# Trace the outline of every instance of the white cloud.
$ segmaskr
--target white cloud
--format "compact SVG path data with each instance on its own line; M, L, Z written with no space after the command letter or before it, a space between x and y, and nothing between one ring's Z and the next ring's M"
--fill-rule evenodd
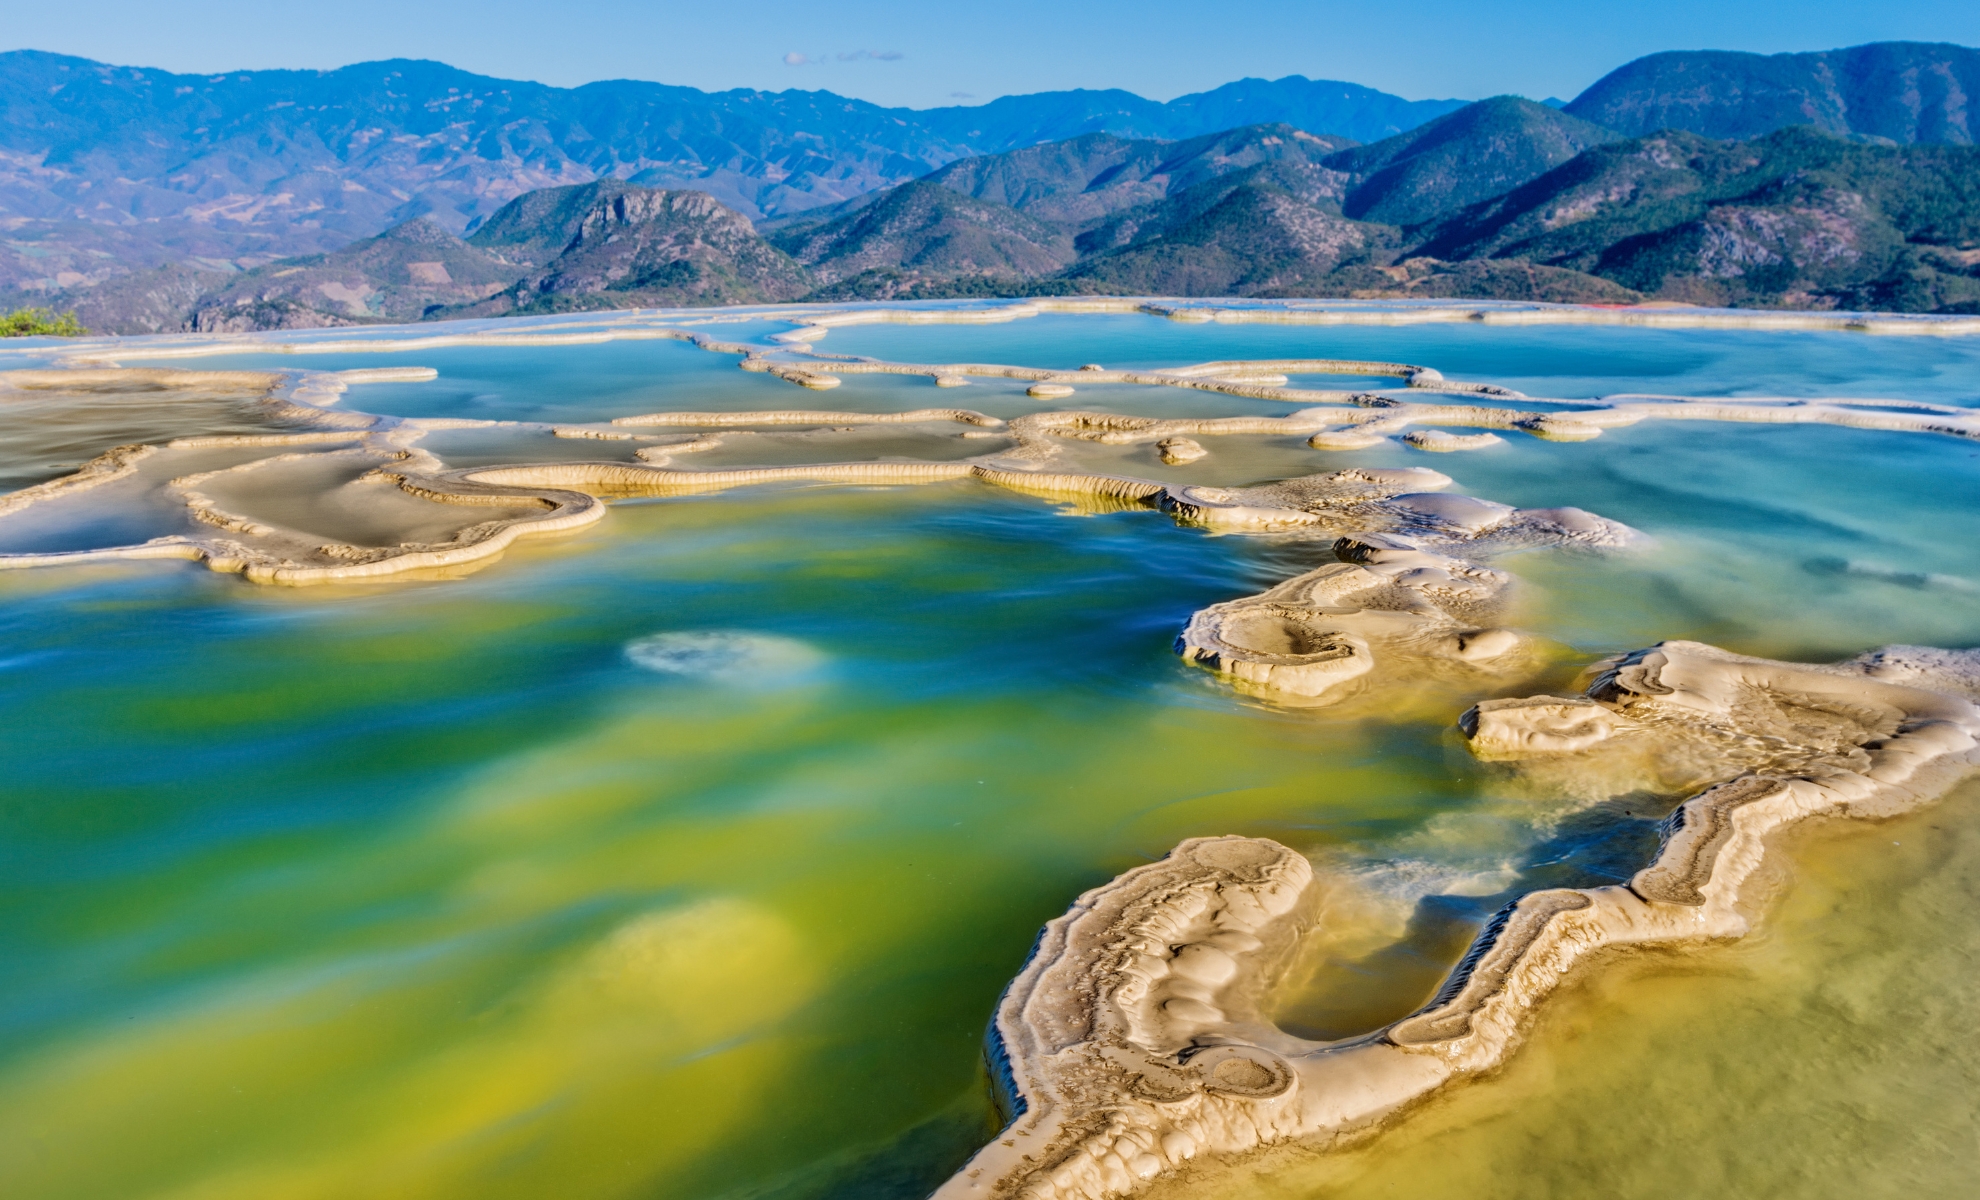
M859 49L840 52L834 55L809 55L793 51L783 56L783 62L788 66L797 67L823 65L831 58L840 62L871 61L899 61L906 57L903 52L896 50L879 50Z

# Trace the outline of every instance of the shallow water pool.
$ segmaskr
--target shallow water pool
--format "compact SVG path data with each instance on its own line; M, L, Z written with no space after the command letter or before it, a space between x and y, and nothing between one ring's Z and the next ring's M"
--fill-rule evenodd
M1147 511L1097 513L962 481L901 488L787 485L623 503L578 536L523 544L468 578L293 590L258 587L176 562L0 573L0 1192L12 1197L911 1197L925 1194L995 1130L979 1053L985 1019L1043 923L1086 889L1197 834L1274 836L1356 885L1278 1012L1287 1029L1322 1038L1377 1026L1422 1004L1487 914L1525 886L1613 882L1655 848L1655 803L1545 794L1469 759L1452 724L1478 693L1433 685L1314 711L1247 700L1171 653L1189 614L1329 561L1325 542L1204 534ZM1621 961L1555 1000L1503 1076L1453 1093L1362 1149L1204 1170L1167 1187L1185 1196L1951 1195L1971 1178L1980 1067L1966 1051L1977 802L1972 791L1895 824L1798 832L1775 923L1740 945ZM1603 655L1672 637L1809 662L1892 643L1980 643L1980 446L1953 438L1829 428L1649 422L1576 445L1520 437L1476 454L1308 450L1299 438L1231 439L1186 477L1233 485L1355 465L1436 467L1464 493L1524 506L1576 505L1631 524L1651 540L1615 555L1532 550L1493 561L1521 579L1513 622L1551 640L1541 691ZM989 326L835 330L822 349L908 361L1130 366L1292 355L1394 359L1559 398L1637 391L1880 397L1966 405L1980 399L1980 348L1958 339L1600 329L1206 327L1126 316L1060 316ZM397 415L581 421L645 411L797 407L817 398L676 341L586 347L484 347L390 357L440 369L438 381L353 388L342 406ZM857 412L960 403L1005 416L1041 408L1007 380L936 393L924 380L848 377L829 404ZM1269 401L1112 386L1058 403L1154 415L1284 412ZM328 355L198 365L352 368L370 360ZM1147 446L1080 451L1157 477Z

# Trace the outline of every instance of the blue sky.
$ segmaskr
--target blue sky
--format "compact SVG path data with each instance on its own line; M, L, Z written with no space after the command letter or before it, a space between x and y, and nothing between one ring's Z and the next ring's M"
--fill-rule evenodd
M978 102L1006 93L1117 86L1162 100L1246 76L1342 78L1414 98L1474 98L1506 92L1567 98L1632 57L1664 49L1812 50L1894 38L1980 45L1980 1L1661 0L1657 3L1419 0L1343 3L1332 0L1010 0L965 4L926 0L714 0L698 4L600 0L555 4L539 0L335 0L304 4L274 0L92 0L76 5L15 2L0 28L0 49L42 48L111 62L197 72L270 67L321 68L386 57L433 58L486 74L568 85L606 78L640 78L705 88L821 88L886 104L917 107Z

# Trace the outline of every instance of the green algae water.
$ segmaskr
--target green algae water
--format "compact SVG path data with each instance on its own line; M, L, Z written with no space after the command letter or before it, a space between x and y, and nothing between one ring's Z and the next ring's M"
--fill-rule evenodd
M1205 535L1149 511L1093 512L958 481L903 489L787 485L623 503L581 535L521 545L468 578L288 591L175 563L0 572L0 1193L14 1198L655 1197L785 1199L924 1196L996 1130L979 1051L989 1011L1044 923L1080 893L1196 834L1269 835L1357 882L1276 1014L1290 1033L1337 1038L1417 1008L1509 893L1625 879L1656 847L1648 811L1535 794L1469 759L1452 724L1477 693L1427 688L1398 701L1299 711L1243 698L1170 651L1189 614L1326 562L1322 542ZM1163 1184L1172 1196L1941 1195L1972 1187L1976 1145L1972 891L1980 858L1980 791L1897 822L1797 830L1772 921L1737 945L1619 959L1555 997L1503 1075L1453 1090L1363 1148L1331 1156L1284 1152ZM1521 580L1512 623L1552 640L1546 690L1600 656L1670 637L1807 662L1892 643L1980 643L1980 447L1963 440L1847 429L1649 422L1573 446L1521 438L1473 455L1311 451L1295 438L1234 439L1166 477L1235 485L1348 466L1434 465L1467 494L1524 506L1575 505L1633 525L1651 540L1617 555L1529 551L1494 560ZM1127 366L1292 355L1402 360L1560 400L1632 391L1980 402L1980 345L1953 339L1602 329L1201 327L1132 317L1050 317L985 328L862 328L834 332L830 350L900 360ZM201 360L201 368L434 365L439 380L353 390L346 406L396 415L580 421L654 411L793 407L793 388L676 342ZM1163 389L1093 386L1077 406L1150 415L1278 413L1284 405ZM925 382L849 376L831 406L874 413L931 404ZM1038 408L1015 381L984 381L942 398L1008 417ZM425 443L449 463L503 461L505 446L464 430ZM7 450L19 484L50 476L64 450L45 438ZM1079 447L1104 469L1156 474L1150 449ZM234 429L238 416L217 402L188 414L188 432Z
M1816 827L1788 837L1794 886L1759 932L1708 953L1617 958L1547 1005L1529 1042L1503 1074L1432 1102L1389 1136L1340 1156L1282 1155L1150 1192L1162 1197L1420 1197L1426 1200L1700 1196L1903 1197L1967 1195L1977 1180L1972 1089L1980 1061L1968 1033L1976 1012L1970 986L1980 942L1972 916L1980 896L1980 790L1969 784L1933 809L1871 828Z

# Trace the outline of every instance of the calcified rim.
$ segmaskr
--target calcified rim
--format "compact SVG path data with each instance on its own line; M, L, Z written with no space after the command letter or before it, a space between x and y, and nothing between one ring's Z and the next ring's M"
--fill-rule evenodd
M1691 797L1666 820L1660 853L1625 886L1531 891L1497 913L1422 1011L1359 1037L1321 1044L1288 1036L1260 1015L1269 987L1312 911L1314 870L1305 858L1272 840L1235 837L1197 839L1086 894L1051 924L998 1005L986 1049L1010 1125L936 1193L937 1200L1020 1197L1030 1200L1096 1200L1127 1195L1198 1157L1230 1156L1293 1140L1329 1145L1368 1135L1441 1087L1499 1065L1515 1047L1537 1004L1583 959L1606 948L1734 938L1746 933L1770 834L1814 815L1884 818L1934 800L1980 762L1980 654L1892 648L1835 666L1807 666L1743 657L1695 643L1672 642L1613 661L1581 698L1488 702L1467 715L1464 729L1485 757L1578 753L1623 729L1731 729L1740 688L1790 695L1861 721L1859 741L1797 771L1746 771Z
M474 524L446 543L358 549L273 529L274 550L224 538L174 535L138 545L49 554L0 555L0 567L44 566L120 558L187 557L267 583L311 583L458 569L490 562L519 537L573 532L602 518L600 496L636 491L707 491L767 482L917 483L967 477L1037 494L1204 510L1181 490L1147 480L1050 469L1063 439L1125 444L1225 435L1305 436L1315 450L1353 449L1400 435L1404 444L1435 452L1487 450L1501 441L1495 434L1460 435L1410 426L1437 425L1519 431L1550 440L1581 441L1649 418L1819 424L1980 438L1980 412L1890 399L1706 399L1636 395L1563 403L1542 412L1510 406L1526 397L1497 385L1451 381L1426 365L1333 359L1219 361L1161 370L1050 369L994 364L909 364L817 354L810 344L836 327L880 322L975 323L1010 321L1043 314L1145 313L1179 320L1280 321L1327 324L1456 319L1592 321L1633 324L1709 323L1748 328L1846 328L1953 333L1980 330L1974 321L1797 314L1606 309L1537 305L1350 305L1068 300L921 308L878 307L625 313L582 321L537 321L406 337L172 337L88 341L55 349L63 368L0 372L0 389L61 389L142 377L157 386L264 389L270 409L306 431L235 438L232 445L291 446L348 439L377 457L382 479L413 495L448 504L508 504L541 511ZM379 417L331 408L350 385L432 379L431 367L375 368L341 372L190 372L114 366L117 356L164 358L240 353L380 353L451 347L589 345L624 339L671 339L742 358L739 366L809 388L835 387L846 373L920 375L948 388L979 377L1027 382L1057 394L1088 384L1172 387L1307 406L1284 416L1159 419L1080 411L1036 412L1006 422L968 409L941 408L889 414L788 410L738 414L654 412L591 425ZM433 430L505 426L572 438L640 440L639 427L702 429L962 422L1008 444L1004 450L953 463L845 463L695 472L671 466L671 457L718 446L719 433L639 451L640 463L522 465L475 473L451 472L412 444ZM130 475L153 450L128 445L109 451L70 476L0 497L0 515ZM1288 373L1394 377L1405 391L1487 396L1494 404L1423 403L1371 391L1291 388L1280 383ZM761 320L772 315L799 327L764 344L725 341L687 327ZM238 532L251 521L229 519L212 504L189 503L188 510L203 524ZM1271 520L1292 526L1311 523L1281 508ZM0 351L46 359L49 346Z
M278 373L89 368L71 371L0 372L0 390L59 391L140 383L162 389L220 389L258 395L270 415L319 428L280 433L186 437L160 445L121 445L93 459L74 474L0 496L0 518L128 477L161 451L225 447L274 449L277 453L227 468L171 479L163 491L212 534L169 535L138 544L67 552L0 555L0 567L22 568L132 559L188 559L262 583L293 585L447 572L490 562L521 537L573 532L604 517L604 506L595 495L558 489L516 489L442 478L439 461L409 446L426 430L381 418L329 408L351 384L430 381L437 374L430 368L369 369L342 373L309 373L292 380ZM419 498L440 504L525 509L527 514L466 524L446 542L363 548L284 529L227 510L200 487L214 481L284 463L319 460L326 455L345 455L376 464L372 477ZM297 446L327 447L316 454L297 453Z
M1885 398L1714 398L1620 395L1591 400L1547 400L1550 410L1415 403L1364 390L1290 388L1269 381L1286 373L1398 378L1407 391L1478 395L1506 401L1529 398L1497 385L1447 380L1431 366L1333 359L1234 360L1161 370L1050 369L997 364L911 364L816 352L813 344L836 328L876 324L995 324L1047 315L1141 314L1189 323L1337 325L1384 325L1462 322L1493 324L1582 324L1652 328L1719 328L1764 331L1842 331L1897 335L1965 336L1980 333L1980 317L1707 309L1655 305L1612 307L1517 302L1180 300L1172 297L971 302L962 304L809 306L674 310L628 310L585 319L529 318L464 323L463 332L427 333L428 326L385 327L421 331L407 336L163 335L0 350L73 367L105 366L134 355L155 359L241 354L406 353L438 348L581 346L628 340L681 340L712 352L742 355L741 366L809 388L835 388L846 374L921 375L945 387L977 378L1001 378L1059 387L1106 383L1183 388L1271 401L1360 407L1364 412L1335 410L1328 421L1300 412L1317 432L1315 448L1355 449L1421 424L1524 432L1552 440L1581 441L1647 419L1819 423L1882 430L1980 436L1980 425L1971 409ZM767 320L796 326L762 344L722 340L691 328ZM1420 449L1481 449L1493 444L1480 436L1411 439Z
M1141 314L1184 323L1390 326L1447 323L1523 326L1565 324L1667 329L1712 328L1764 331L1838 331L1901 336L1969 336L1980 332L1980 317L1864 312L1715 309L1655 302L1642 305L1582 305L1521 301L1407 300L1275 300L1123 297L944 302L751 306L685 309L629 309L579 315L451 322L454 332L430 332L435 325L375 326L381 335L393 330L420 331L406 336L352 337L348 331L230 335L179 334L63 340L25 339L29 344L0 348L0 353L65 363L111 364L139 349L147 359L261 353L411 352L441 347L579 345L652 338L709 340L688 331L694 327L776 320L794 328L769 339L780 347L806 347L839 328L871 324L996 324L1048 315Z

